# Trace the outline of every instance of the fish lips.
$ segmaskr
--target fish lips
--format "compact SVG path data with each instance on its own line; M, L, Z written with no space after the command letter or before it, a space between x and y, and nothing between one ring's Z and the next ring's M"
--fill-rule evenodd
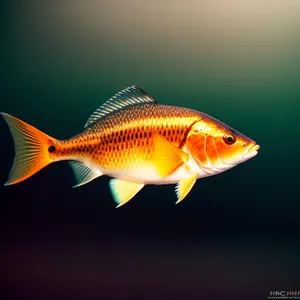
M257 155L258 151L260 147L260 146L255 143L253 144L252 144L248 147L249 148L245 150L245 154L242 156L241 161L245 161L250 159Z

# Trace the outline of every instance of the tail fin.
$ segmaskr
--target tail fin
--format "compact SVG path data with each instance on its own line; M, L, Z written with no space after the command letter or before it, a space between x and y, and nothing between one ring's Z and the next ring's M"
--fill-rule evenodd
M49 164L54 160L50 158L48 149L55 141L55 139L49 136L30 125L6 113L1 113L7 123L14 138L15 154L14 162L7 181L4 185L10 185L18 183L28 178Z

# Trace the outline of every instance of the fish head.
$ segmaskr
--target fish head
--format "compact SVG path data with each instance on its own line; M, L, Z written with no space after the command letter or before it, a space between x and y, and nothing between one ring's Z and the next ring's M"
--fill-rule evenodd
M256 142L230 127L223 123L207 115L203 114L203 117L198 121L194 123L189 132L186 142L187 147L198 164L203 168L209 170L218 171L220 172L233 167L255 156L258 152L259 146Z

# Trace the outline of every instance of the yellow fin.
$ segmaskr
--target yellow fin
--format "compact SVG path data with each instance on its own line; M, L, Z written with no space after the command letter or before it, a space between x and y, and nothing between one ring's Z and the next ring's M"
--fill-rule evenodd
M15 152L15 156L12 168L10 172L9 177L5 185L10 185L18 183L28 178L54 161L49 157L49 146L53 145L56 141L55 139L23 121L5 113L0 113L7 123L14 139Z
M197 178L197 174L196 174L192 176L191 177L180 180L180 182L176 185L176 189L175 189L177 197L178 201L177 199L176 205L177 204L183 200L185 198L192 188Z
M123 205L133 198L144 186L144 184L135 182L128 181L117 179L111 179L109 184L111 189L112 194L115 201L118 205L115 207L119 207Z
M177 168L183 163L188 161L189 155L158 134L154 132L153 139L154 147L153 160L158 172L160 177L165 177L169 175Z

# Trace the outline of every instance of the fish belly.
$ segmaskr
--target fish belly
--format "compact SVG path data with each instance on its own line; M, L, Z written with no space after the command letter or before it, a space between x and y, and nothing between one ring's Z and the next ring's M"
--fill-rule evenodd
M140 166L131 168L126 170L108 170L102 171L107 175L116 178L129 181L140 182L144 184L160 185L169 184L174 184L180 182L180 180L194 176L196 173L198 178L201 178L214 175L203 170L199 167L192 157L191 157L188 163L183 164L168 176L164 177L160 177L155 166L151 165Z

